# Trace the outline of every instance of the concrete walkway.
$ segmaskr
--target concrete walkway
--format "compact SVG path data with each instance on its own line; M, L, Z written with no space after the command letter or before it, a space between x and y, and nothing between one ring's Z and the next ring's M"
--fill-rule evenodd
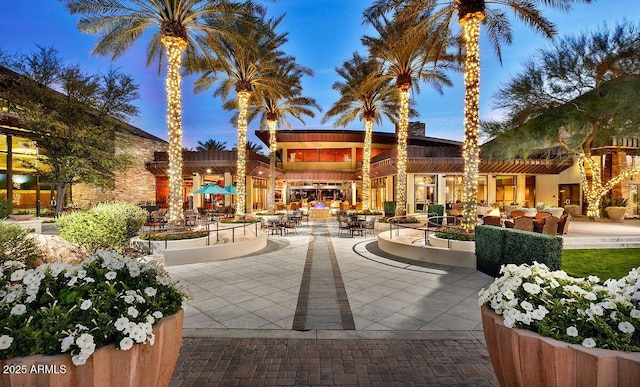
M374 238L340 237L336 223L329 219L298 228L297 235L271 236L266 249L256 255L220 262L170 267L169 272L191 290L194 298L186 304L183 348L171 385L414 385L466 384L471 385L497 385L484 344L479 308L477 304L477 292L491 282L491 278L474 270L393 260L377 249Z

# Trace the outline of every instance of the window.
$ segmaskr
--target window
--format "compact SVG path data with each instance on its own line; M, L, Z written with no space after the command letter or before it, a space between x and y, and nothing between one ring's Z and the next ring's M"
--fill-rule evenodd
M506 176L496 176L496 201L504 205L508 205L516 202L517 198L517 190L516 183L517 185L517 180L516 176L504 175Z
M450 175L445 177L445 199L447 204L452 205L456 203L461 203L463 200L464 183L462 175ZM478 186L477 203L486 202L487 176L478 176Z
M289 149L287 153L288 155L288 162L351 162L351 148L323 148L321 149Z

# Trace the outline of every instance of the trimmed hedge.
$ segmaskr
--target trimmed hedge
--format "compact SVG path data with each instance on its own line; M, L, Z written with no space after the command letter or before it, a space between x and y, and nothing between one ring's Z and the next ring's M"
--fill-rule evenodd
M9 204L7 200L1 197L0 198L0 220L3 219L7 218L9 214Z
M105 249L120 252L129 244L129 240L139 231L146 221L147 217L147 211L135 205L123 202L109 202L96 205L88 210L65 215L57 219L56 224L60 232L61 237L83 248L91 253L98 249Z
M498 265L511 264L531 264L535 261L546 265L552 270L560 270L562 247L562 238L556 236L505 228L489 226L476 226L476 255L480 266L480 261L490 261ZM492 275L494 273L486 273Z

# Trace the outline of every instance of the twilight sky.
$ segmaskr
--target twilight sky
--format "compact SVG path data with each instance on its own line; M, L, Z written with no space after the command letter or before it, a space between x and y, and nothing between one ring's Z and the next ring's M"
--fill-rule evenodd
M94 56L90 52L97 40L96 36L81 34L76 27L78 17L69 15L62 2L54 0L24 0L20 1L0 0L0 49L8 54L34 52L37 45L56 48L66 64L78 64L88 73L105 72L111 65L132 76L139 85L141 98L136 102L141 114L129 120L134 125L166 140L164 74L158 75L157 64L147 68L145 58L146 38L142 38L122 57L112 63L109 57ZM362 11L371 4L371 0L279 0L275 2L263 1L272 16L287 14L277 31L289 33L289 42L283 47L287 53L296 57L299 63L312 68L315 73L314 78L304 78L304 94L316 99L325 112L338 97L331 87L338 77L335 71L355 51L366 53L360 42L361 35L372 34L371 28L362 26ZM487 40L481 37L481 94L480 115L481 119L499 115L491 107L491 97L501 85L520 70L520 66L537 49L550 43L513 18L514 40L512 45L503 47L503 62L501 66ZM236 143L236 130L228 123L232 113L221 110L222 101L211 96L212 92L193 94L193 78L185 78L183 82L183 115L184 147L196 147L198 142L212 138L226 142L229 149ZM441 95L426 85L421 85L421 94L414 94L420 116L417 120L426 122L428 136L457 140L463 140L463 79L461 73L454 73L449 76L455 84ZM597 0L593 5L578 4L570 14L546 10L545 15L558 26L559 36L582 33L602 26L605 22L612 25L624 19L635 20L640 13L640 2L636 0ZM323 113L318 113L315 118L305 119L307 129L333 128L332 123L320 124ZM249 125L249 141L260 142L253 133L258 127L258 121ZM393 132L391 124L387 123L373 130ZM354 122L347 129L363 129L362 122ZM292 121L295 128L305 128L302 124Z

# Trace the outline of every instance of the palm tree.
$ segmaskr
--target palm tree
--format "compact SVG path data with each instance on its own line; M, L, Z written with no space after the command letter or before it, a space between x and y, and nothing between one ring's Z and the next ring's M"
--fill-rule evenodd
M198 145L196 149L198 151L205 151L209 150L220 151L225 150L227 145L226 142L212 139L209 139L204 142L198 141Z
M203 36L220 36L225 33L223 23L252 11L247 5L221 0L187 0L183 1L167 0L66 0L66 6L71 13L83 15L78 24L81 32L100 35L99 40L92 52L101 55L111 54L114 59L120 56L139 38L148 30L160 27L151 35L147 50L147 66L157 57L160 67L162 63L163 51L167 56L167 71L165 85L167 96L167 114L169 145L169 204L170 222L174 224L182 224L184 220L182 208L183 201L182 180L181 78L180 73L183 51L188 61L197 56Z
M205 59L195 63L190 70L203 72L196 82L196 91L201 91L207 89L213 85L219 83L218 87L214 92L214 97L221 96L225 101L229 99L231 91L235 91L238 111L237 125L238 129L237 181L238 199L236 215L243 216L246 209L245 199L247 114L249 100L253 92L257 89L261 92L268 92L274 88L274 78L269 75L275 71L275 64L282 55L278 48L287 41L286 34L276 34L275 29L281 21L282 17L265 21L263 13L246 19L242 22L232 23L231 28L233 28L238 39L207 39L208 49L215 54L216 59L212 66L211 62ZM220 77L219 73L223 73L227 77Z
M276 131L279 124L292 128L287 116L293 117L304 125L303 116L316 117L313 109L322 110L315 99L302 96L301 77L305 75L310 75L314 73L309 69L295 63L294 58L286 57L282 62L274 76L281 78L277 83L282 85L269 94L261 94L253 98L248 113L249 122L260 115L260 127L267 126L269 131L269 156L270 160L269 179L269 189L268 208L269 212L275 212L275 176L277 141Z
M556 34L555 26L542 15L539 4L567 11L571 9L572 4L578 2L591 3L593 0L468 0L378 0L364 12L366 19L377 18L393 9L403 19L413 20L418 19L422 20L416 27L434 31L437 35L447 33L454 22L456 14L461 29L457 38L464 43L465 121L465 133L463 149L464 167L463 214L462 226L465 231L472 231L477 223L478 167L480 162L478 141L479 135L479 72L480 68L479 55L479 33L480 21L486 26L487 32L497 54L501 58L500 44L512 42L512 28L504 9L511 9L518 18L548 38ZM486 3L497 5L489 8Z
M383 76L384 69L380 61L366 58L355 52L350 59L344 62L341 68L336 68L336 72L343 80L333 83L333 89L340 93L340 98L332 105L323 118L322 123L326 122L331 117L337 117L334 125L345 127L358 118L365 122L365 135L362 171L363 186L362 191L362 209L367 211L370 207L370 192L371 188L370 169L372 134L374 123L381 123L383 115L393 122L397 121L400 106L395 89L390 79Z
M364 36L363 42L369 49L370 55L383 61L385 68L385 77L395 80L395 86L399 94L398 134L397 159L396 215L406 215L407 165L407 135L410 103L409 91L413 89L419 93L419 87L415 80L422 80L432 85L438 92L442 93L442 85L450 86L451 82L445 73L447 69L454 68L451 56L446 53L448 35L444 34L437 35L431 31L414 28L421 21L417 18L413 20L393 18L389 20L384 14L378 18L366 19L378 31L379 37Z

